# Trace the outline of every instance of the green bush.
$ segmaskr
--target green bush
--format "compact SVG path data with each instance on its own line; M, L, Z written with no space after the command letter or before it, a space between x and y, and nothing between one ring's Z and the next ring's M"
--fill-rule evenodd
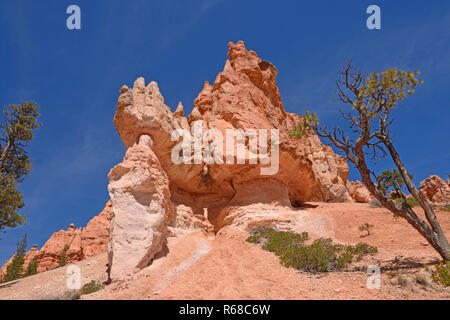
M410 285L410 281L402 274L398 274L397 277L397 284L403 287L409 286Z
M414 198L410 197L411 198L407 198L406 201L408 203L410 207L414 207L419 206L419 205L418 201ZM394 200L399 204L401 204L403 202L403 198L398 198Z
M362 232L366 231L367 233L366 237L367 236L371 235L370 234L370 229L373 228L373 225L370 224L366 222L366 223L362 224L364 225L359 226L359 230Z
M81 295L79 290L67 290L62 296L57 298L56 300L77 300L79 299Z
M377 253L377 248L360 242L356 246L333 244L332 239L319 238L309 245L305 245L305 241L309 240L309 236L307 232L300 234L288 231L279 231L269 228L260 228L251 232L251 236L247 238L248 242L260 244L264 250L268 250L279 256L280 260L285 267L290 267L309 272L327 272L329 271L343 269L355 259L360 260L364 255Z
M445 286L450 286L450 261L446 261L445 263L443 262L436 266L436 268L432 273L432 278L434 282L439 283Z
M80 293L81 295L88 294L99 291L99 290L103 289L104 286L100 283L93 280L91 282L87 283L80 289Z
M383 208L383 205L375 198L374 198L369 201L369 207L372 208Z
M420 284L425 287L429 287L430 285L430 284L429 280L427 276L423 274L417 274L414 279L416 283Z
M17 247L16 252L11 263L9 263L6 269L6 273L3 278L0 282L7 282L19 279L23 277L23 271L24 257L26 252L27 242L27 234L25 233L21 241L16 244Z

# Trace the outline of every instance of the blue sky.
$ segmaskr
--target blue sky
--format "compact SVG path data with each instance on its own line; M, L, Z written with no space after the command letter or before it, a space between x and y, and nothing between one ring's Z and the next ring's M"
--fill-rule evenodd
M157 81L168 105L174 110L178 101L182 101L188 113L205 80L213 82L217 73L223 69L229 41L244 40L248 49L255 50L263 59L271 61L278 69L278 83L285 108L289 112L316 111L323 122L341 124L338 113L339 104L333 102L337 72L350 57L365 72L380 71L393 66L407 70L420 70L425 81L395 114L394 141L408 169L414 174L416 184L431 174L447 177L450 159L448 122L450 118L450 4L449 0L415 1L411 0L381 1L350 0L342 1L222 1L215 0L161 1L138 0L130 1L24 1L0 0L0 102L1 106L31 100L40 104L43 124L29 150L34 168L21 187L26 205L21 212L28 217L27 224L0 235L0 264L15 252L15 243L27 232L30 246L36 243L40 248L53 232L67 228L70 223L83 227L95 215L99 213L108 199L106 175L110 169L122 159L125 150L112 122L120 87L124 84L131 85L138 76ZM366 9L371 3L381 6L382 29L371 31L366 28ZM76 3L81 9L81 30L67 30L66 25L66 7ZM378 170L393 168L387 160L374 164ZM352 167L350 179L359 179L359 173Z

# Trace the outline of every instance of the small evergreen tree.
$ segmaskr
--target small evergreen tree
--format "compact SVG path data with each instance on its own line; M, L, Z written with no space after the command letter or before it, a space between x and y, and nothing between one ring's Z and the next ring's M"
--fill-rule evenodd
M7 282L15 280L21 278L23 275L23 270L24 258L27 246L27 234L25 234L21 241L17 243L17 249L15 254L11 263L7 266L6 273L3 279L3 282Z
M38 105L30 102L5 107L2 114L0 112L0 216L0 231L7 227L12 228L25 223L25 217L16 212L24 205L22 195L18 189L18 185L23 181L24 176L30 172L31 167L30 160L27 153L26 148L34 136L34 130L41 126L37 119L39 116Z
M405 185L405 182L398 170L394 169L395 170L386 170L381 173L376 179L376 180L379 185L379 189L386 195L391 188L395 191L397 198L404 197L404 195L400 189ZM413 180L413 175L409 174L410 179Z
M35 256L30 262L28 265L25 275L25 276L29 276L33 275L37 273L37 269L38 265L37 260L37 256Z
M341 128L336 126L332 129L328 128L326 124L319 126L319 120L316 114L307 112L300 116L300 121L291 135L298 138L313 132L320 137L328 139L336 148L343 152L346 159L356 166L367 189L382 205L396 215L404 219L425 238L428 242L441 256L446 261L450 260L450 245L431 205L415 186L393 143L391 132L391 126L394 120L391 112L408 96L413 95L415 87L424 81L416 77L420 72L407 72L392 68L380 73L372 73L367 76L363 76L360 70L354 68L350 61L342 71L340 77L337 81L337 94L340 101L351 108L348 112L340 111L343 118L348 121L350 130L346 132ZM372 178L375 174L369 167L368 157L375 159L379 156L383 157L389 154L410 194L424 211L424 219L417 215L405 198L400 204L387 197L383 186L374 182ZM391 184L396 180L387 179Z
M59 261L58 262L59 266L65 266L67 262L66 259L66 252L68 251L69 247L68 245L65 245L62 252L61 253L59 257Z

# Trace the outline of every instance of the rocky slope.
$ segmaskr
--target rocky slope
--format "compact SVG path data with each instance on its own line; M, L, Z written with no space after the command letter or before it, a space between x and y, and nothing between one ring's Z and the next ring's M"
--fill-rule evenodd
M82 297L85 299L287 299L450 299L450 289L436 284L432 281L430 272L440 258L437 254L415 230L403 219L395 219L385 208L371 208L366 203L325 203L308 203L308 208L292 208L280 206L254 205L255 211L281 217L293 217L278 227L291 228L298 232L308 232L313 239L320 237L329 237L338 243L355 244L361 241L377 247L379 252L374 256L365 258L345 271L314 274L284 267L273 253L262 250L259 246L246 242L249 233L233 225L222 228L214 238L198 231L194 231L168 238L169 251L167 255L154 261L150 266L143 269L127 280L109 285L104 290ZM367 268L370 264L381 267L381 289L367 289ZM446 212L438 211L436 213L447 235L450 235L450 220L446 219ZM367 222L375 226L369 236L365 236L357 227ZM416 281L420 277L427 279L421 284ZM405 283L399 283L398 277L406 279ZM418 208L417 213L423 217L423 212Z
M362 241L378 248L376 256L366 258L344 271L314 274L284 267L273 253L263 250L257 245L244 241L250 234L233 225L225 226L214 236L199 230L179 232L167 238L168 253L126 280L107 285L103 290L81 297L84 299L293 299L450 299L450 289L432 282L430 272L440 258L424 239L402 219L395 219L385 208L373 208L363 203L308 203L308 207L300 208L254 204L252 215L259 212L259 218L265 213L285 218L284 228L293 228L298 232L307 231L313 239L319 237L331 237L336 242L354 244ZM22 279L15 283L0 286L0 299L60 299L66 291L66 268L62 267ZM81 269L82 285L92 280L103 282L107 279L106 267L107 261L106 254L101 254L76 263ZM381 289L367 289L367 268L370 264L381 267ZM450 236L450 220L446 218L447 212L437 211L437 216L446 234ZM357 227L367 222L375 226L369 236L365 236ZM427 280L418 283L419 276ZM417 213L423 217L423 212L418 208ZM399 276L407 280L399 283ZM288 215L292 217L291 221L287 220Z

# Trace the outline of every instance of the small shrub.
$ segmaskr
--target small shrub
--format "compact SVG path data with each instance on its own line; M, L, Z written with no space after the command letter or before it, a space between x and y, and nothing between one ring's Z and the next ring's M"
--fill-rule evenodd
M81 295L79 290L68 290L57 300L75 300L79 299Z
M103 289L104 286L100 283L93 280L91 282L87 283L80 289L80 293L81 295L88 294L99 291L99 290Z
M382 208L383 206L380 202L380 201L375 198L374 198L369 201L369 207L374 208Z
M443 262L436 266L436 268L432 273L432 278L434 282L441 284L445 286L450 286L450 261L446 261L445 263Z
M349 246L349 248L356 257L356 258L358 261L362 259L363 257L364 256L369 254L372 255L376 254L378 251L376 247L368 245L369 244L363 243L359 243L354 247Z
M440 209L446 212L450 212L450 205L447 205L441 208L443 209Z
M21 241L16 244L17 248L12 261L7 265L6 269L6 273L3 277L0 282L7 282L19 279L24 276L24 272L23 268L24 260L27 244L27 234L25 233Z
M68 251L69 247L68 245L65 245L60 255L58 263L59 266L65 266L67 262L66 259L66 252Z
M411 198L406 198L406 201L410 207L415 207L419 205L418 201L414 198L410 197ZM397 199L394 200L399 204L402 204L404 200L402 199L404 198L399 198Z
M269 228L261 228L251 232L251 236L247 237L248 242L254 243L262 245L262 249L270 251L279 257L282 264L287 267L291 267L308 272L325 272L335 270L343 269L355 259L360 260L364 255L377 253L377 248L363 243L359 243L355 246L347 246L333 243L331 239L319 238L309 245L305 245L305 241L309 240L309 236L307 232L300 234L288 231L279 231Z
M397 284L403 287L407 286L411 283L410 282L403 274L398 274L397 279Z
M370 234L370 229L373 228L373 225L370 224L366 222L366 223L362 224L364 225L359 226L359 230L362 232L366 231L367 233L366 237L367 236L371 235Z
M429 280L426 275L422 274L417 274L414 279L416 283L420 284L425 287L431 286Z

